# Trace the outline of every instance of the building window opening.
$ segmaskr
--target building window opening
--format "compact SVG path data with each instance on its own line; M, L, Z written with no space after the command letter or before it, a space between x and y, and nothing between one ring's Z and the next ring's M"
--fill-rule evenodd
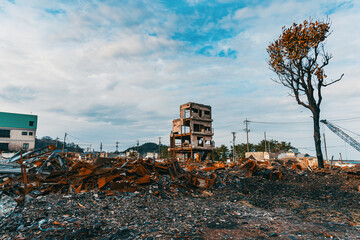
M24 136L27 136L28 134L28 132L22 132L23 137Z
M0 137L3 138L10 138L10 130L2 130L1 128L0 133Z
M25 150L29 149L29 143L23 143L23 149Z
M203 142L204 144L203 137L198 137L197 140L197 144L198 146L203 147Z
M29 121L29 126L34 126L34 121Z
M194 132L200 132L200 125L198 124L194 124Z
M211 141L212 140L206 140L205 143L206 148L207 147L211 147L212 146Z
M33 132L29 132L29 136L33 136Z
M190 127L188 126L182 126L182 133L185 134L190 133Z
M0 151L8 151L8 143L0 143Z
M189 118L190 118L190 110L188 109L184 109L183 112L183 116L184 114L183 118L186 118L184 119Z
M183 146L186 147L190 146L190 141L189 140L185 140L184 142L183 140Z

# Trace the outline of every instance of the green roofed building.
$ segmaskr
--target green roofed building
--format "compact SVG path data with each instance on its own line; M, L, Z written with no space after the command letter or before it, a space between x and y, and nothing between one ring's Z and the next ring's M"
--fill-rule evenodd
M20 114L14 113L0 112L0 151L18 151L22 149L25 150L33 150L35 146L35 140L37 125L37 115Z

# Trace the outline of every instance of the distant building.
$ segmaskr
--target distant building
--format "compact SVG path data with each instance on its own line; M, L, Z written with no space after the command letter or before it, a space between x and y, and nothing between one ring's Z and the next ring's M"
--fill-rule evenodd
M245 154L245 158L252 158L258 160L267 160L276 158L277 154L273 153L265 152L246 152Z
M35 141L37 125L37 115L20 114L14 113L0 112L0 151L18 151L22 149L25 150L33 150L35 147Z
M287 152L281 153L277 156L277 159L289 158L304 157L308 157L304 155L300 155L301 153L296 149L289 149Z
M145 158L152 158L153 160L153 158L157 159L158 157L158 153L151 152L147 152Z
M140 157L140 154L135 150L131 149L127 152L126 153L126 157Z
M211 154L214 147L214 143L212 139L213 134L212 123L213 119L212 118L211 106L190 102L180 106L180 118L173 120L173 124L172 131L170 135L170 144L169 153L174 157L183 157L187 159L194 159L195 154L197 160L205 160Z
M292 164L296 162L298 162L302 167L304 170L308 166L312 167L312 168L317 166L317 158L315 157L311 157L310 155L301 153L296 149L289 149L288 151L280 153L257 152L246 152L245 154L245 158L247 158L260 161L267 160L273 161L274 160L281 161L285 163L289 162Z

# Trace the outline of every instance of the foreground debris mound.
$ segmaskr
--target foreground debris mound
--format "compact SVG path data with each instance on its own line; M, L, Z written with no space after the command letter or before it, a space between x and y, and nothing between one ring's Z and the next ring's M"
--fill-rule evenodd
M84 239L88 238L99 239L184 239L260 239L322 239L326 238L355 239L360 238L360 193L358 189L360 182L359 167L345 168L334 167L322 170L294 167L292 162L287 165L274 162L260 162L250 159L243 159L236 164L228 165L221 163L210 164L194 163L180 163L174 160L156 162L152 160L108 158L89 158L85 161L79 160L77 155L57 153L46 150L23 159L22 167L19 158L6 168L0 168L4 172L0 176L1 192L14 197L19 197L20 204L8 215L0 216L0 234L3 239L20 238ZM21 168L26 170L26 178L21 173Z
M51 146L47 149L42 149L26 155L13 157L9 162L16 162L17 164L2 165L3 181L0 185L0 190L12 196L19 195L25 196L26 194L37 195L51 193L60 193L64 194L77 193L93 190L101 190L110 193L113 191L132 192L137 191L142 185L159 182L159 175L169 175L172 180L171 185L192 186L207 189L212 187L216 178L215 174L202 173L201 175L196 172L185 172L176 160L172 160L161 162L156 162L152 160L117 158L95 158L87 161L79 160L74 153L59 153L51 152L55 149ZM21 201L24 199L20 197L16 200Z

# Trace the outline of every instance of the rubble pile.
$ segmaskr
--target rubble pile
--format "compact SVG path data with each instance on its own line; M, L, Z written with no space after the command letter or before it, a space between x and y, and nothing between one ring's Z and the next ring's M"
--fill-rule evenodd
M230 165L222 163L190 163L173 160L156 161L152 159L104 158L88 156L86 160L80 160L78 155L71 153L58 153L49 148L26 155L13 156L9 164L0 165L0 193L14 197L19 203L15 209L12 201L7 197L8 208L6 214L0 215L0 239L22 238L71 239L196 239L257 239L261 238L292 239L336 238L341 239L360 239L360 189L360 165L350 168L343 168L332 166L319 170L297 165L293 163L285 165L279 162L259 161L252 159L243 159Z
M55 193L67 194L84 192L92 190L98 190L105 191L110 195L113 191L132 192L137 190L143 185L155 183L160 180L159 176L163 174L169 175L171 179L170 185L180 185L184 187L191 186L207 189L212 187L216 179L216 174L210 174L204 171L195 172L185 171L176 160L172 160L161 162L157 162L151 159L146 160L140 159L114 158L96 158L85 161L77 159L72 153L68 154L52 152L53 147L49 147L45 152L39 153L34 156L29 154L22 157L16 156L9 160L18 164L2 164L2 181L0 184L0 190L11 196L20 195L16 200L20 202L26 194L34 196L42 194Z

